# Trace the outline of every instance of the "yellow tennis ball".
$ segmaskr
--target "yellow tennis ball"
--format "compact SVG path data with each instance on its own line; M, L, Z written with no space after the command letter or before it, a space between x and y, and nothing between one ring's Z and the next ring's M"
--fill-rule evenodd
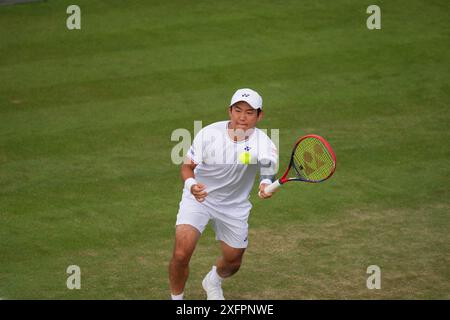
M239 155L239 159L241 163L246 164L250 164L251 156L252 155L248 152L243 152Z

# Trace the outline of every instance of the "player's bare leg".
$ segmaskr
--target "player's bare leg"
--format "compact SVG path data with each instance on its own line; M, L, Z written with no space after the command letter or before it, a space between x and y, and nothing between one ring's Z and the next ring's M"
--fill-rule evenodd
M212 269L205 277L202 282L202 285L207 294L207 300L224 300L223 292L221 286L223 279L229 277L238 271L240 267L245 248L234 248L229 246L221 240L222 256L217 260L216 264Z
M236 273L239 270L245 250L245 248L235 248L231 247L222 241L221 242L222 256L218 258L216 264L217 272L220 277L225 278L229 277Z
M172 296L178 296L182 294L189 274L189 263L201 233L191 225L183 224L176 227L175 245L171 261L169 267L169 277Z

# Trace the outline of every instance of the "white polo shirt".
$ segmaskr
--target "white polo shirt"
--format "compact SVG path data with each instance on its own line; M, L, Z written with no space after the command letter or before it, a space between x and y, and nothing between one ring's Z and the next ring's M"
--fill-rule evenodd
M203 204L226 215L244 219L248 217L252 205L248 199L256 176L257 169L260 169L261 175L275 175L278 159L278 152L276 146L264 132L256 128L246 140L234 142L229 135L227 129L229 121L220 121L207 126L200 130L194 139L193 144L186 155L197 165L194 171L195 179L206 186L207 195ZM186 187L183 191L183 196L196 200Z

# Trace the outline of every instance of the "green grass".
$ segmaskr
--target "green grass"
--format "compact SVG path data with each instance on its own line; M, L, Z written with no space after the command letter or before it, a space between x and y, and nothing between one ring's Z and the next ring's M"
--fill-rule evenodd
M295 137L309 132L325 136L333 146L339 160L334 178L320 185L288 184L271 200L261 201L252 193L253 208L250 220L250 242L241 271L223 285L227 299L450 299L450 200L449 183L450 173L450 74L448 2L443 0L423 1L377 1L382 11L382 30L368 31L366 25L368 1L250 1L219 3L207 1L76 1L82 11L82 30L70 31L65 28L66 7L73 2L63 0L0 7L0 267L0 299L167 299L169 295L167 268L173 244L174 225L182 188L178 167L170 161L171 149L177 144L170 139L173 129L185 128L192 132L194 120L202 120L204 125L227 118L226 105L235 89L249 86L262 93L267 115L259 127L280 129L281 168L286 162ZM211 228L206 230L191 261L191 273L186 289L186 298L205 299L199 282L220 253ZM366 268L375 263L382 271L382 290L366 289ZM81 267L81 290L67 290L65 269L72 263Z

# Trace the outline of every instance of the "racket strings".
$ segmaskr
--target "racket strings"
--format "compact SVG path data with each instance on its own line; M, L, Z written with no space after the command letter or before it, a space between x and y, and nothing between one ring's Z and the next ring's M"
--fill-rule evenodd
M293 154L293 165L297 177L305 180L318 182L327 178L331 173L334 167L334 161L328 150L321 141L315 138L306 138L298 144Z
M304 174L303 173L303 168L299 154L296 151L294 154L293 163L293 167L297 176L297 177L301 178L305 178Z

